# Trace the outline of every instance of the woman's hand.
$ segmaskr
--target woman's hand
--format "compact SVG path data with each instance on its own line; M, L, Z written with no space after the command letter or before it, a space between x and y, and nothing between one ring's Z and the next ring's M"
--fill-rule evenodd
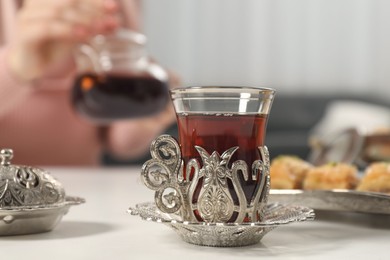
M23 6L20 10L17 16L15 37L11 42L10 52L8 58L9 65L12 71L21 81L29 82L40 77L48 70L52 67L70 56L75 45L88 40L91 37L100 33L108 33L118 28L119 20L117 16L118 8L115 0L25 0Z

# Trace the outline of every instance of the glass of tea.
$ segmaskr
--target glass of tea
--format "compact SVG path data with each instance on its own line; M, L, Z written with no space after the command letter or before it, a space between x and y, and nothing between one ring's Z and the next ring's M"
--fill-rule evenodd
M75 80L72 95L72 103L77 111L91 120L101 123L105 123L115 120L139 117L151 115L164 109L169 100L168 83L168 77L166 71L160 66L151 60L146 50L146 39L145 35L126 29L119 29L114 34L106 36L100 35L96 36L87 44L80 45L76 52L77 76Z
M259 148L263 147L266 134L267 121L275 94L275 90L266 88L247 87L205 86L203 87L190 87L171 90L171 97L176 112L181 155L184 163L184 170L191 160L195 159L202 164L209 164L204 171L208 172L207 167L216 167L216 174L222 176L234 171L225 172L218 170L219 165L226 164L226 169L232 169L234 163L243 162L248 166L248 172L251 172L246 180L240 175L240 181L246 200L245 206L249 206L254 199L255 194L259 194L258 190L265 187L259 187L261 178L256 177L255 162L264 161L269 161L269 157L264 159ZM236 188L229 178L221 180L214 181L220 182L219 186L226 186L230 191L229 197L234 201L234 205L238 204L239 195ZM198 191L193 198L192 204L201 203L202 196L207 196ZM210 177L210 183L213 178L204 173L203 182L197 186L207 187L204 182ZM185 180L192 180L192 172L183 175ZM231 153L225 151L235 147ZM220 157L213 155L215 151ZM215 188L211 193L216 193ZM197 217L200 222L202 217ZM223 191L219 194L227 193ZM197 208L202 208L199 204ZM213 207L213 211L218 211Z

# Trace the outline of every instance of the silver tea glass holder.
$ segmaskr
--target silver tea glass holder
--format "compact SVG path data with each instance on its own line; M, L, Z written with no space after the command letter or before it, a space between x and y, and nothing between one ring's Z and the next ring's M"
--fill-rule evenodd
M184 171L184 164L178 142L172 137L168 135L161 135L152 142L150 151L152 158L143 164L141 174L143 182L149 189L155 191L154 202L141 203L127 210L131 215L140 216L142 219L168 225L185 241L192 244L205 246L228 247L246 246L258 243L268 232L279 226L294 222L314 219L314 211L306 207L294 205L285 205L277 203L267 203L270 185L269 164L269 155L266 146L258 147L262 159L253 162L250 169L244 161L238 160L230 163L231 157L239 147L232 147L220 155L215 151L210 154L200 146L195 147L199 154L202 161L201 163L195 158L189 160ZM244 193L243 186L250 179L257 182L253 197L248 201ZM240 181L239 174L241 174L244 182ZM232 197L237 197L236 202ZM194 177L189 178L190 174Z
M283 205L278 203L268 203L268 196L270 188L270 160L268 150L264 144L266 125L276 90L266 88L234 86L200 86L172 89L170 92L177 119L179 143L170 135L161 135L152 142L150 152L152 158L143 164L141 175L144 184L154 192L154 203L140 203L129 209L129 213L139 216L143 219L166 224L175 230L184 241L197 245L229 247L250 245L259 242L265 234L279 225L312 219L314 215L313 210L304 207Z

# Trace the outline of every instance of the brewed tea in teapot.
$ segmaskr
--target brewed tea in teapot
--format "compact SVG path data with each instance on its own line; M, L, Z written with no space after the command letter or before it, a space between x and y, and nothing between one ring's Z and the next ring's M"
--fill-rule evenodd
M75 81L72 96L72 101L75 108L79 113L94 121L105 123L115 120L133 118L151 115L164 109L169 100L168 83L168 76L164 69L157 64L153 62L147 54L145 47L146 37L143 35L132 31L121 29L113 35L107 36L98 35L88 44L80 46L76 58L78 70L78 75Z

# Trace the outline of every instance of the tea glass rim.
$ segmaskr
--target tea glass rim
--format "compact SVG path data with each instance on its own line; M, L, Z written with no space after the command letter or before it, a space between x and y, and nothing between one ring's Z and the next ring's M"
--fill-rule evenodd
M177 115L183 113L200 114L221 114L225 115L236 114L259 114L268 115L275 96L276 90L269 88L238 86L191 86L182 88L170 89L170 95Z
M168 90L170 91L171 96L182 94L188 94L193 93L191 94L202 93L212 93L214 92L223 94L232 93L232 94L237 93L242 93L242 91L250 92L252 94L269 94L271 95L276 93L276 90L272 88L263 87L245 86L232 86L212 85L207 85L203 86L197 86L181 87ZM221 90L225 90L222 93Z

